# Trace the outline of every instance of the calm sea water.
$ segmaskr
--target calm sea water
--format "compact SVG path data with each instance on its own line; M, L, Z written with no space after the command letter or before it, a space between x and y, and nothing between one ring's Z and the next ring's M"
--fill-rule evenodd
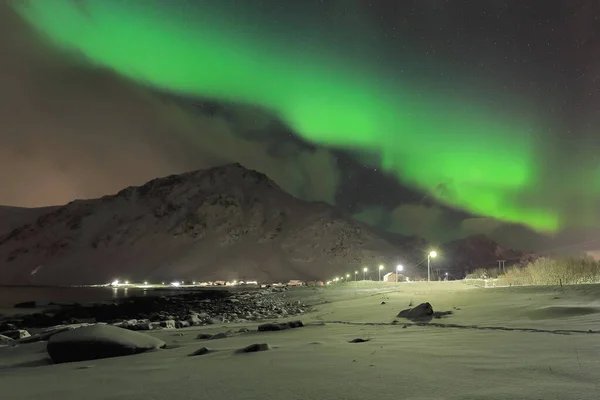
M114 288L62 287L42 287L20 286L0 286L0 308L9 308L18 303L30 301L35 301L42 305L52 302L59 303L88 303L101 302L136 296L168 296L177 293L181 293L181 290L175 290L171 291L165 290L157 291L153 290Z

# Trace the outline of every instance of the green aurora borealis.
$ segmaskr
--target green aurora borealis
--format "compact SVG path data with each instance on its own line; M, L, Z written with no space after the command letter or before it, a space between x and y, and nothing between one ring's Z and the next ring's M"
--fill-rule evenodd
M430 193L443 203L477 214L508 222L521 223L539 231L555 232L565 225L570 212L564 205L574 194L562 196L539 161L540 154L550 145L541 136L542 127L536 117L515 116L483 106L476 101L452 97L447 91L420 90L416 83L400 82L369 63L356 64L327 51L327 47L287 46L284 39L244 30L235 24L210 23L210 18L192 19L180 8L166 6L171 2L31 0L13 3L18 13L42 34L63 50L82 55L92 63L109 68L137 82L171 92L258 105L274 112L305 140L320 145L379 155L381 169L395 176L404 183ZM566 183L588 194L584 209L593 217L586 222L595 223L594 198L584 184ZM523 109L532 108L523 103Z

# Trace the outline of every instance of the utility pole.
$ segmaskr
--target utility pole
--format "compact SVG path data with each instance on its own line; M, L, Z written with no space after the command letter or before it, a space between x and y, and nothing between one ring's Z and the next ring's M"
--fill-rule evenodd
M427 261L427 281L430 282L431 269L430 266L430 257L428 254Z

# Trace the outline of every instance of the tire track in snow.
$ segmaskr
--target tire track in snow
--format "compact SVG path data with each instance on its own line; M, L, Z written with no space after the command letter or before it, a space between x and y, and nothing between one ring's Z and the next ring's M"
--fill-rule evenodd
M321 321L327 324L339 324L365 326L390 326L399 325L405 328L413 326L439 328L446 328L489 331L502 331L521 332L542 333L563 335L580 334L600 334L600 330L574 330L565 329L553 330L537 328L522 328L514 327L492 326L466 325L441 323L421 322L409 322L405 323L397 322L388 323L382 322L360 322L338 321Z

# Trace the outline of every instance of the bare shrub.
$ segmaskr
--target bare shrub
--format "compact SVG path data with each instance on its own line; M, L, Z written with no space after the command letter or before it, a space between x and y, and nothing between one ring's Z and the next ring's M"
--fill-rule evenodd
M523 267L517 266L508 269L507 272L499 277L499 284L508 285L569 285L591 283L600 283L600 263L589 257L555 259L545 258L539 258Z

